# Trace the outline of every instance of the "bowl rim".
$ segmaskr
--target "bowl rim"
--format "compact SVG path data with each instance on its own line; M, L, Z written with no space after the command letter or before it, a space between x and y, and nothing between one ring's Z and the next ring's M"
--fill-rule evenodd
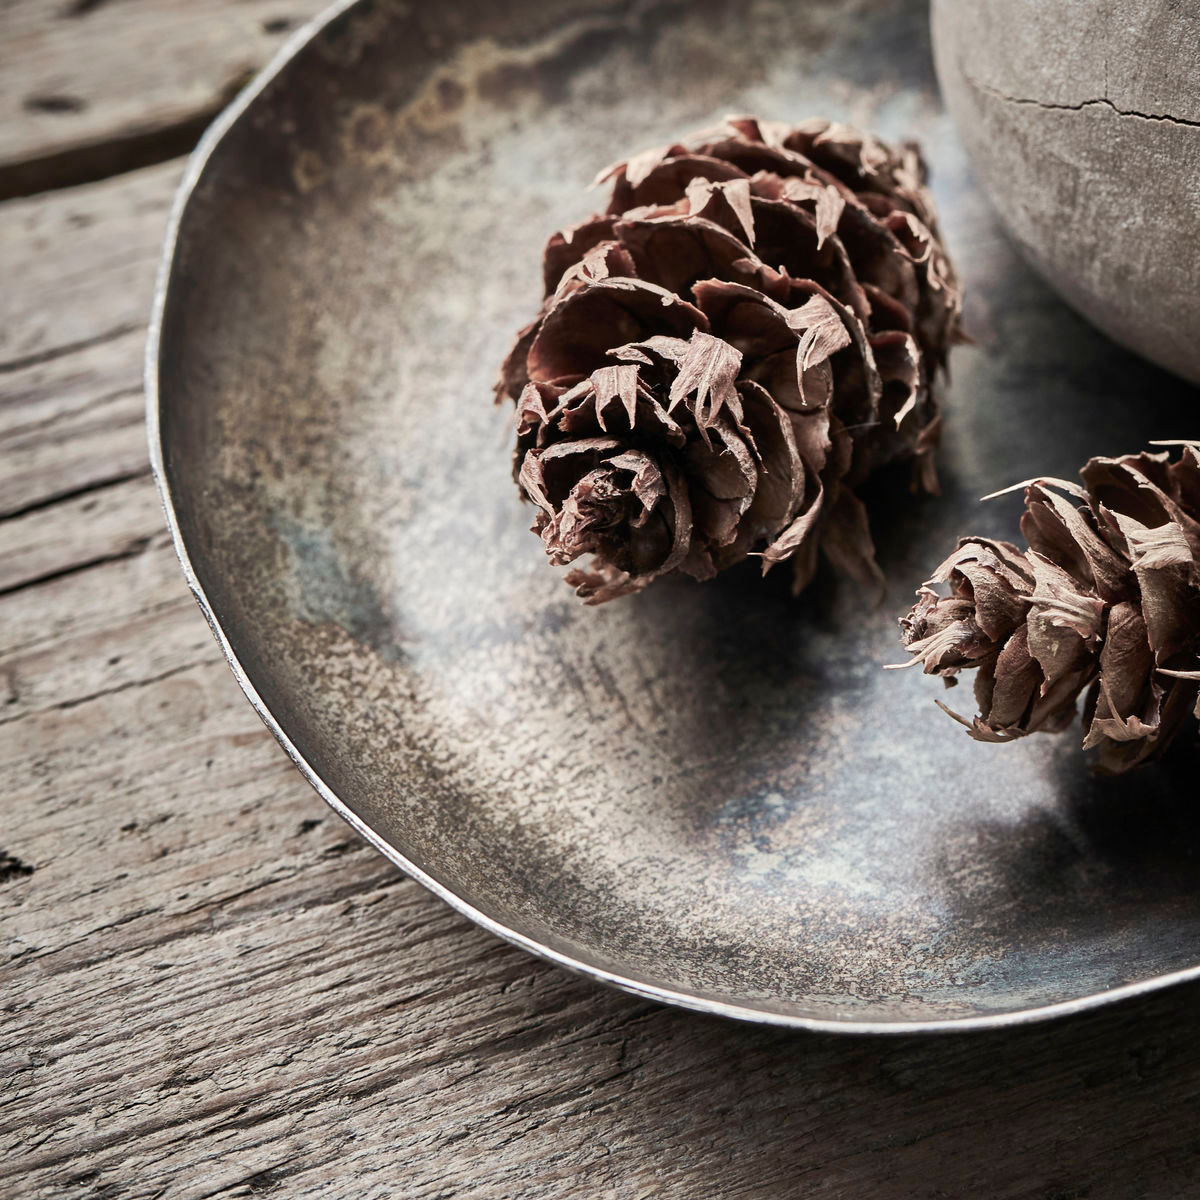
M638 997L705 1014L814 1033L876 1035L934 1034L1003 1029L1079 1013L1200 978L1200 964L1091 994L1049 1004L973 1016L890 1020L820 1017L776 1011L670 988L612 970L553 948L488 915L423 870L353 812L295 746L250 679L220 623L198 577L176 513L174 498L166 470L161 421L162 401L159 373L164 315L170 296L181 225L192 195L203 178L216 148L243 118L259 96L326 27L349 10L372 0L337 0L291 33L269 61L208 127L191 154L172 203L158 267L144 357L144 382L149 459L164 515L185 580L245 697L303 776L341 819L393 864L460 913L489 932L535 956Z

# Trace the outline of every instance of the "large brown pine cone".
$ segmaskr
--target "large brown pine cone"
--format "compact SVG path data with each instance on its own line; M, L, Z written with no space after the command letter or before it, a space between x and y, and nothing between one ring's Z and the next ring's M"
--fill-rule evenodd
M639 589L675 569L703 579L755 552L765 567L793 558L797 591L810 580L819 548L834 565L867 584L880 578L864 510L852 489L881 464L913 457L919 486L936 489L932 460L939 418L929 383L957 332L960 298L953 271L940 242L921 157L914 145L893 148L846 126L817 120L794 128L740 117L713 133L639 155L602 173L612 190L606 212L550 238L544 253L545 299L537 319L521 332L501 372L496 394L518 404L514 473L524 495L538 506L535 525L553 562L564 565L590 552L593 564L566 577L593 604Z
M971 721L952 713L978 740L1003 742L1040 730L1061 731L1073 722L1080 694L1086 692L1083 719L1086 748L1098 747L1101 767L1118 773L1161 753L1200 708L1200 443L1190 443L1175 462L1167 452L1090 460L1080 473L1085 486L1043 478L1027 483L1021 528L1029 549L983 539L965 539L918 593L918 604L901 621L904 643L927 672L951 678L962 669L977 668L975 695L981 713ZM930 585L948 582L950 595L940 598Z

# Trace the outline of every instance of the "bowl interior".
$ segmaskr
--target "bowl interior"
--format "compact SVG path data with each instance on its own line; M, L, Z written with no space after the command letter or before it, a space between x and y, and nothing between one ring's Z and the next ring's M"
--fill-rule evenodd
M885 1024L996 1017L1083 997L1194 966L1200 929L1200 827L1178 772L1160 768L1118 783L1093 779L1071 737L979 746L935 709L936 680L879 669L901 658L894 621L923 577L965 532L1014 537L1019 498L979 506L976 497L1034 474L1071 475L1085 458L1184 433L1197 393L1109 344L1051 297L999 235L933 90L923 3L539 3L404 5L362 0L325 24L270 80L211 151L182 215L162 318L158 382L164 475L194 574L250 683L312 771L393 851L495 925L603 974L771 1019ZM490 381L513 333L536 309L543 238L598 203L585 189L600 166L738 111L789 120L827 114L924 143L947 238L968 288L967 322L979 345L956 351L939 500L911 502L900 479L879 480L871 507L891 594L878 611L828 581L794 601L782 571L764 581L748 566L705 586L673 581L595 610L582 608L544 557L509 476L510 415L490 405ZM969 684L946 698L972 712Z

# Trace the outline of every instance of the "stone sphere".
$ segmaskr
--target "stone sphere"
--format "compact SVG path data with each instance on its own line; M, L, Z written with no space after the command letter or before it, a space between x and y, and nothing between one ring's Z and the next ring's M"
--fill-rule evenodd
M933 41L940 85L969 155L1002 220L1030 263L1069 303L1119 343L1189 380L1200 383L1200 0L932 0Z

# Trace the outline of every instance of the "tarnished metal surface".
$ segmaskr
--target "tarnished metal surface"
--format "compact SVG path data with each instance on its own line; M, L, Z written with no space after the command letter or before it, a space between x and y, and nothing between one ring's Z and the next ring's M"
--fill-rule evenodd
M151 437L185 567L250 697L328 800L392 857L483 923L528 947L644 994L743 1017L851 1030L990 1025L1073 1008L1193 970L1200 938L1200 824L1180 775L1161 768L1115 784L1092 779L1071 737L979 746L936 710L937 681L879 668L901 658L894 617L958 533L1012 534L1019 500L977 505L975 497L1036 473L1070 474L1086 457L1181 433L1197 394L1117 349L1075 317L1017 262L974 187L932 86L923 3L802 3L402 5L359 0L313 32L205 139L178 204L149 361ZM630 148L665 141L731 110L790 120L829 114L925 143L947 239L968 287L967 321L980 346L955 352L941 499L910 503L900 480L880 482L872 509L891 597L868 613L849 589L824 586L795 602L782 572L762 582L749 566L706 586L671 580L595 611L582 608L545 560L509 477L507 416L488 403L495 364L538 300L539 247L550 229L588 214L591 175Z

